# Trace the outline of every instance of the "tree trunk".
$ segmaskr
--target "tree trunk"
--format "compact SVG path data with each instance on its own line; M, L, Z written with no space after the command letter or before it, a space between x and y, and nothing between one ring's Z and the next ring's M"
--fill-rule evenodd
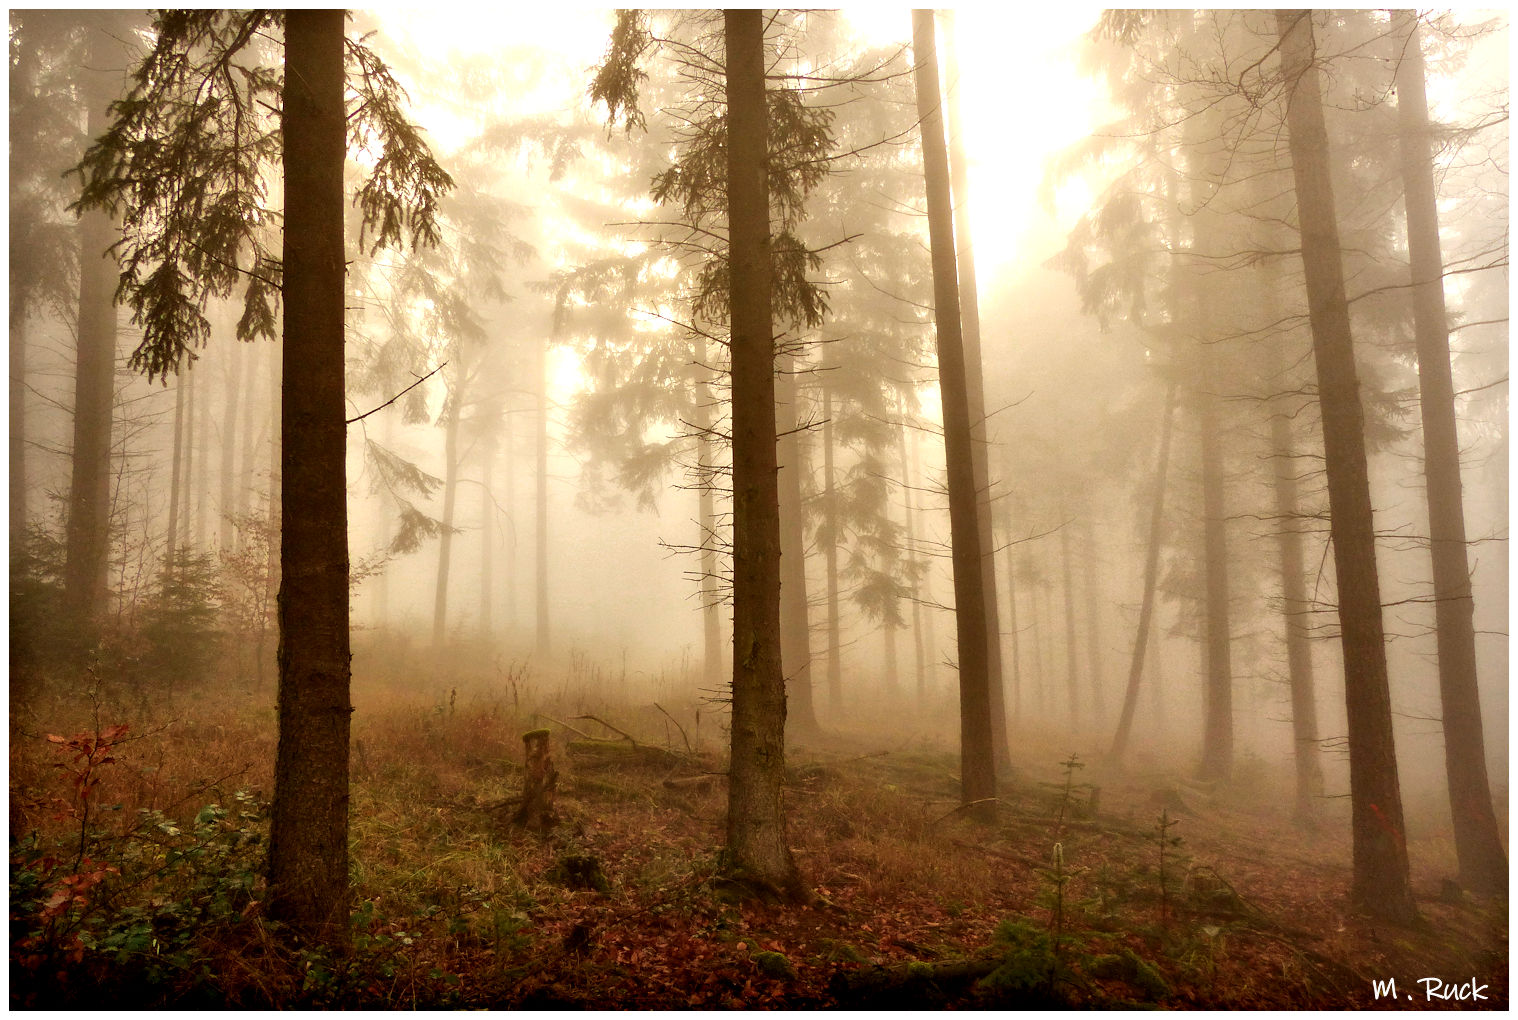
M483 438L482 467L481 524L479 618L480 638L488 644L493 640L493 598L495 582L493 565L495 545L495 516L493 486L495 461L498 453L498 436L493 423L486 431Z
M344 11L291 10L286 14L285 79L282 120L285 208L284 223L282 468L281 560L278 737L271 827L269 913L304 934L328 943L345 944L348 933L350 669L344 374Z
M792 355L782 354L776 359L777 363L778 492L781 533L781 615L782 659L788 672L787 687L789 694L788 721L794 733L815 733L818 727L813 700L808 596L805 557L805 526L802 499L802 477L806 472L804 442L800 432L799 395Z
M264 682L266 665L265 642L271 608L275 607L280 584L281 530L281 439L282 403L280 398L282 381L281 362L282 352L280 346L271 344L268 383L268 405L270 437L269 483L266 508L267 518L267 540L264 593L260 609L260 622L257 640L257 678L260 684Z
M550 651L550 638L548 564L548 490L549 362L546 343L538 346L537 384L537 427L535 435L536 477L535 502L535 587L536 653L541 665L545 665Z
M235 547L236 535L233 520L236 503L235 489L237 480L235 471L237 427L241 387L236 361L241 359L242 345L235 341L229 328L223 347L225 382L225 396L221 415L222 441L220 464L219 547L223 554L231 553Z
M175 375L175 408L174 415L169 507L164 564L165 575L172 577L174 572L178 537L179 511L182 483L183 436L185 425L185 392L186 376L189 370L187 366Z
M717 528L711 471L714 445L707 433L703 432L698 437L698 457L701 468L698 484L698 502L701 587L701 609L703 628L703 677L708 689L714 689L721 682L722 672L720 580L718 576Z
M974 468L987 635L987 677L991 714L993 748L998 769L1010 763L1005 704L1000 619L997 592L991 479L989 469L989 440L985 408L977 282L970 217L968 213L968 163L964 149L964 130L960 114L959 89L951 86L947 105L950 146L951 189L959 292L972 443L972 464ZM957 69L957 51L954 44L953 11L944 12L947 64Z
M198 415L191 413L194 424L193 434L199 437L199 451L193 458L197 463L195 472L189 475L193 481L186 494L188 521L191 525L189 543L196 553L204 553L210 540L206 517L210 485L209 469L211 445L210 408L213 401L209 392L212 383L202 360L199 373L192 377L192 385L189 402L193 411L198 402Z
M1202 779L1226 782L1231 776L1233 753L1233 722L1231 652L1231 624L1223 456L1216 394L1208 390L1218 373L1208 371L1197 393L1204 525L1204 559L1205 685L1202 755L1197 775ZM1211 350L1203 351L1203 357L1211 360Z
M463 385L463 369L461 364L452 390L446 398L445 415L445 471L443 493L442 526L439 544L439 555L435 583L432 645L435 653L443 648L446 635L447 607L452 538L456 504L458 469L458 438L461 407L461 389Z
M916 677L916 696L919 707L925 704L933 655L930 617L925 613L923 604L929 597L926 592L927 576L925 571L920 581L914 570L909 583L909 594L912 604L912 623ZM900 402L898 408L902 421L897 427L898 453L902 471L906 550L906 555L915 560L918 553L916 537L916 520L918 513L914 494L920 478L915 432L908 452L906 414L904 402ZM835 645L840 639L833 637Z
M758 894L792 900L809 899L788 845L782 799L785 753L786 694L780 644L780 530L776 439L775 356L771 304L771 267L767 173L767 124L763 14L757 9L724 11L728 140L726 175L729 238L732 416L733 550L733 673L726 874L741 887Z
M1012 538L1012 506L1008 501L1004 506L1004 525L1007 541L1005 560L1008 618L1008 625L1011 641L1011 663L1012 719L1021 721L1022 674L1021 669L1021 637L1018 615L1015 555L1017 547Z
M1396 75L1402 173L1411 265L1425 470L1433 566L1438 662L1447 776L1460 879L1463 886L1481 894L1506 894L1509 868L1495 817L1488 775L1478 683L1471 584L1466 541L1455 400L1443 288L1443 266L1434 181L1423 60L1415 12L1399 10L1394 19L1407 40Z
M841 634L838 567L837 558L839 533L834 468L834 448L832 420L833 409L831 388L824 373L822 384L823 406L822 438L823 450L823 535L821 543L825 562L827 610L827 654L826 679L829 695L829 707L835 719L842 719ZM910 504L907 513L907 537L908 555L912 555L911 516ZM921 638L918 634L918 657L919 687L921 682ZM914 621L918 609L914 600Z
M1094 727L1100 728L1105 725L1105 692L1102 663L1100 618L1098 596L1097 565L1099 558L1096 530L1088 513L1082 523L1082 543L1084 547L1083 566L1083 586L1085 591L1087 651L1093 700Z
M1302 523L1296 460L1291 421L1285 413L1273 412L1270 420L1274 473L1275 508L1279 523L1278 539L1282 581L1283 614L1292 709L1294 755L1296 778L1296 816L1299 822L1310 825L1316 815L1316 800L1324 794L1316 713L1315 685L1307 614L1309 610L1303 559ZM1286 360L1278 345L1278 365Z
M546 728L524 733L524 787L520 805L513 818L514 823L540 834L545 834L557 823L556 806L556 783L558 774L551 756L551 733Z
M913 583L914 611L914 624L923 644L922 661L924 665L918 676L918 704L924 705L928 691L936 688L937 665L935 623L931 608L933 602L931 565L924 571L921 581ZM922 479L918 433L913 429L910 445L910 484L920 486ZM909 523L919 509L909 496L907 507ZM909 544L915 554L917 550L913 528L909 526L908 534Z
M110 511L110 469L117 319L113 296L117 282L117 264L107 249L118 240L118 230L109 213L91 210L80 215L80 275L71 475L65 537L65 597L71 618L83 646L91 646L96 642L107 589ZM98 68L109 67L115 44L101 31L93 31L90 59L95 69L84 72L88 138L99 138L109 123L106 107L113 98L115 76Z
M9 492L9 526L10 548L15 552L20 550L24 539L27 523L26 422L25 410L26 381L26 333L24 316L18 314L19 303L13 294L9 317L10 331L9 362L9 445L10 467Z
M962 802L974 806L974 815L988 820L993 817L992 802L996 795L996 773L989 678L987 616L985 605L977 489L974 467L972 423L966 361L961 332L948 162L942 121L932 10L913 10L913 36L917 108L921 130L933 269L936 334L948 481L959 665Z
M1155 494L1152 502L1141 607L1122 711L1109 756L1114 762L1122 760L1133 723L1148 646L1157 586L1159 555L1163 535L1164 509L1177 385L1173 382L1167 387L1156 472Z
M1349 745L1354 877L1351 897L1357 906L1376 916L1408 922L1417 916L1412 899L1392 719L1363 422L1330 175L1329 144L1323 118L1310 11L1281 9L1276 15L1287 94L1287 124L1318 379L1344 662Z
M1078 648L1072 558L1069 536L1071 526L1068 516L1062 513L1065 522L1060 528L1060 539L1063 594L1064 592L1066 632L1066 666L1072 729L1079 733L1080 727L1079 702L1079 676L1077 646Z
M243 349L242 359L247 366L241 383L248 391L244 407L244 422L242 431L241 476L237 486L234 502L238 519L237 545L242 548L248 537L242 532L245 525L244 519L250 512L251 498L256 482L255 454L261 438L260 410L254 393L260 373L259 347L239 344Z

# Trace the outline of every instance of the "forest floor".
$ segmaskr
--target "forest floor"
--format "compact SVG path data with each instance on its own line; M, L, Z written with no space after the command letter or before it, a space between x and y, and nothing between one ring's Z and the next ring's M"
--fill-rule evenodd
M1441 884L1452 859L1446 835L1410 843L1421 922L1405 928L1351 912L1348 833L1337 822L1306 831L1291 824L1288 807L1248 807L1237 790L1212 791L1160 772L1119 780L1020 742L991 824L958 811L957 757L918 740L806 739L790 754L787 802L793 851L817 899L803 908L732 902L715 880L724 836L725 787L720 756L661 713L563 703L536 716L495 695L425 701L390 692L359 706L352 764L353 947L347 953L295 948L258 909L274 742L272 698L205 699L131 711L63 696L17 705L11 711L11 1006L34 1007L671 1008L1008 1008L1046 1006L1206 1008L1507 1008L1507 905L1479 902ZM546 839L510 826L511 798L521 790L522 732L535 724L553 729L560 823Z

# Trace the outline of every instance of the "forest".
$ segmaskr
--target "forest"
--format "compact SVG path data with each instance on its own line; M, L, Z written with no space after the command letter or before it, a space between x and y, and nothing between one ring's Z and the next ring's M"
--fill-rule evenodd
M11 10L9 26L10 1007L20 1009L1508 1008L1508 15L1467 10L622 10L508 5L424 10Z

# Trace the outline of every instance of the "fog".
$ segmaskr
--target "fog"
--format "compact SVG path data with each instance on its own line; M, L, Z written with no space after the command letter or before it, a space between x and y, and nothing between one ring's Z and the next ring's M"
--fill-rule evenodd
M1221 90L1206 48L1261 31L1244 12L1209 12L1127 40L1095 8L1069 7L1032 20L980 6L959 11L939 42L953 159L969 182L954 194L962 273L973 241L991 526L1006 734L1014 770L1078 755L1113 776L1196 775L1218 666L1208 632L1226 603L1231 779L1240 796L1289 805L1296 760L1286 621L1301 617L1311 638L1320 816L1347 830L1349 791L1345 679L1313 347L1279 94L1230 64ZM355 726L399 703L433 707L508 699L527 717L592 714L659 742L670 735L652 706L722 748L732 667L732 483L726 313L712 312L711 248L726 245L724 218L681 190L719 171L690 162L720 96L720 22L700 12L653 12L635 125L588 93L616 23L615 11L506 5L497 9L385 9L351 17L405 90L404 110L454 184L438 207L439 243L374 247L347 203L347 492ZM101 79L120 96L124 70L151 45L146 17L13 11L11 23L11 655L13 716L33 713L86 658L107 696L173 702L220 690L265 707L275 704L279 504L280 340L235 338L246 280L204 298L210 336L161 379L131 363L145 327L117 306L105 474L105 580L90 628L62 625L79 476L82 273L76 173L101 114L86 107ZM773 202L823 308L809 316L776 284L779 395L781 483L801 476L808 662L786 661L793 747L841 753L958 748L961 728L948 472L908 10L788 13L770 28L771 77L825 117L830 155L790 209ZM1371 14L1318 30L1343 260L1360 379L1396 749L1410 838L1450 827L1419 393L1388 22ZM1447 308L1486 762L1503 832L1508 794L1507 19L1460 14L1423 25ZM1287 419L1300 502L1289 520L1279 512L1273 415ZM1307 604L1294 618L1282 590L1281 530L1300 531ZM1153 620L1140 638L1152 508L1163 499ZM1138 691L1127 757L1105 759L1134 673ZM348 149L349 196L386 150L374 137ZM1167 416L1173 430L1163 485L1156 466ZM259 205L277 212L284 197L275 172ZM1227 576L1209 609L1209 569ZM277 220L260 224L278 255Z

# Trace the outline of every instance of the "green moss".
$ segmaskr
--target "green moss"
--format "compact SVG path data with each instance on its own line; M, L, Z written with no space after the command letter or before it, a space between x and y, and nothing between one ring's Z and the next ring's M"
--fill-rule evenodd
M752 959L762 973L770 977L785 980L796 980L798 976L794 966L784 954L772 951L760 951L753 954Z

